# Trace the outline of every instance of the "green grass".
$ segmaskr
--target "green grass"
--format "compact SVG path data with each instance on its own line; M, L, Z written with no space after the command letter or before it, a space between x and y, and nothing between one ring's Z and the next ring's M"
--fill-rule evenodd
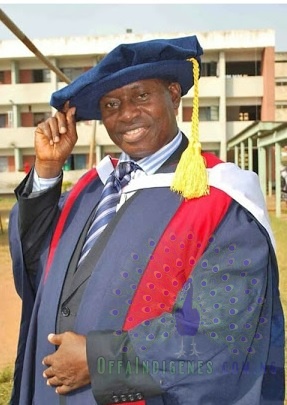
M0 213L3 210L10 210L13 204L15 203L16 199L13 197L0 197Z
M0 374L0 405L7 405L9 402L12 387L13 377L13 369L9 367L6 367Z
M274 214L270 214L271 225L274 235L276 243L276 253L278 262L279 270L279 277L280 284L281 298L284 309L285 315L286 320L287 318L287 272L286 249L287 224L287 219L283 220L278 218L276 218Z

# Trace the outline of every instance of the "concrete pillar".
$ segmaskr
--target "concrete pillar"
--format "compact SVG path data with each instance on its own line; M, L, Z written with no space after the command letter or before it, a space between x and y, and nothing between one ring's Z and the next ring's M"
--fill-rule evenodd
M236 145L234 148L234 162L238 167L239 165L239 147Z
M103 157L102 154L103 156L102 151L102 147L100 145L96 145L96 164L98 164L102 158Z
M15 104L13 100L9 100L11 104L11 109L8 114L9 122L9 127L15 128L20 127L20 110L19 106Z
M11 104L11 121L10 125L14 128L20 127L20 113L18 105L14 104L14 100L9 100ZM12 61L11 64L11 84L15 85L15 84L19 83L19 71L18 64L16 61Z
M268 196L272 196L272 168L273 158L272 151L272 147L268 147L268 166L267 170L268 172L267 180L268 186Z
M15 146L14 149L14 153L15 167L15 171L19 171L22 170L23 166L23 161L21 149Z
M53 90L56 91L58 89L58 85L57 74L53 71L51 69L50 74L51 82ZM55 58L50 59L51 63L57 67L58 67L57 64L57 59Z
M258 150L258 165L259 179L262 191L265 198L266 198L266 149L263 147L259 147Z
M19 83L19 72L18 63L16 61L12 61L11 66L11 84L15 84Z
M181 101L179 107L177 111L177 119L179 123L183 121L182 106L182 99Z
M16 128L20 127L20 109L18 105L14 104L13 104L12 108L13 114L13 127Z
M252 171L253 171L253 141L251 137L249 137L248 140L248 169Z
M240 142L240 153L241 163L241 167L244 171L245 167L245 151L244 142Z
M58 85L57 74L53 71L51 69L50 74L52 87L52 91L54 91L58 90ZM56 58L52 58L51 61L54 65L58 67L57 64L57 60ZM53 116L57 110L52 107L51 108L51 115Z

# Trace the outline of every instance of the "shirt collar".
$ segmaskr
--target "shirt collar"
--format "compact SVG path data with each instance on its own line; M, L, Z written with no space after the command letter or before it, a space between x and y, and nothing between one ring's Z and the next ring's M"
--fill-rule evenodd
M142 169L147 175L154 174L158 169L172 154L179 146L181 142L182 138L182 133L179 131L172 141L165 145L158 151L151 155L141 159L136 162ZM106 184L107 179L114 169L110 156L105 156L99 163L96 167L97 172L103 184ZM119 159L120 162L129 161L134 161L124 152L122 152Z
M145 172L149 175L155 173L161 166L174 152L178 148L180 144L182 139L182 134L179 130L177 134L172 140L172 141L165 145L160 149L153 154L137 161L136 162L142 169ZM119 159L120 162L127 161L134 161L123 151Z

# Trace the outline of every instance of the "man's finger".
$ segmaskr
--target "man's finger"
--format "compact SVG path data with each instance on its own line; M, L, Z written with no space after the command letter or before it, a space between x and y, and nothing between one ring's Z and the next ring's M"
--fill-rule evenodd
M61 345L63 336L63 334L54 334L52 333L48 335L48 341L52 344L56 345L57 346Z
M76 110L76 107L73 107L69 108L69 109L66 115L67 115L67 120L68 118L70 119L74 119L75 114Z
M52 366L51 365L51 361L50 356L45 356L47 357L44 357L42 361L42 365L44 365L48 367Z
M68 111L66 115L67 122L69 130L75 132L75 119L76 107L71 107Z
M57 386L55 387L61 386L61 382L59 380L55 375L54 377L52 377L48 379L47 380L47 385L52 386Z
M67 100L64 104L63 109L62 107L62 112L66 114L68 111L70 107L69 106L69 100Z
M70 141L71 142L74 144L77 142L78 137L77 133L75 115L76 111L76 107L71 107L67 113L66 116L66 118L68 133Z
M55 376L55 372L54 372L52 367L48 367L43 373L43 377L45 378L49 378L48 379L53 377Z
M66 385L60 385L62 386L58 386L55 391L56 391L57 394L63 395L67 394L73 390L75 388L72 388Z
M67 131L67 126L66 113L57 111L59 112L56 112L55 116L54 116L57 121L57 125L59 133L61 134L65 134Z

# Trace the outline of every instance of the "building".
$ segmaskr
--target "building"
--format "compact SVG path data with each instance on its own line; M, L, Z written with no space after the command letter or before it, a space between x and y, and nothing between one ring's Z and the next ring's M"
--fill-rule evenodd
M282 174L287 166L287 81L287 52L275 53L275 121L255 121L232 138L227 143L228 154L232 156L234 161L244 169L254 170L258 173L262 191L265 196L275 194L275 206L276 216L280 217L282 212L283 202L286 198L286 193L282 189L284 182Z
M279 52L275 54L275 121L282 121L287 122L287 52Z
M221 31L190 33L137 35L132 33L117 36L53 38L34 40L36 47L69 78L73 79L96 64L103 56L120 43L129 43L161 37L170 38L196 34L204 50L199 90L200 96L199 112L201 141L204 149L212 151L225 160L231 158L227 154L227 142L255 121L287 120L287 95L286 53L275 54L275 34L273 30L241 30L237 31ZM2 40L0 47L0 172L14 172L21 171L33 164L33 142L35 126L55 112L48 104L52 92L67 85L57 79L56 74L48 69L18 40ZM101 122L84 121L78 124L78 141L71 156L64 169L81 170L98 161L106 154L118 155L119 151L111 142ZM190 132L190 121L192 110L193 88L183 98L178 113L179 126L187 136Z

